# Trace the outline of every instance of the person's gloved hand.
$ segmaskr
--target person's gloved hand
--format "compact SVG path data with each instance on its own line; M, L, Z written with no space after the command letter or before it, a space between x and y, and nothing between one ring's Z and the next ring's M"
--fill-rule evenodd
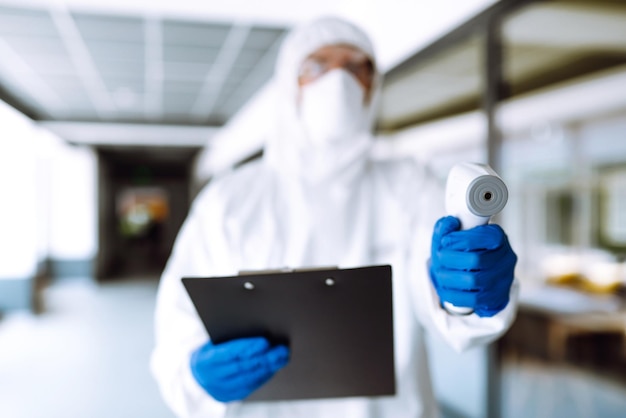
M430 271L431 280L442 302L449 302L456 306L469 307L473 308L476 314L482 317L493 316L506 307L509 301L509 293L514 277L514 270L517 259L502 228L495 224L482 225L466 230L460 230L460 222L456 217L449 216L439 219L435 225L432 240Z
M280 369L286 365L289 359L289 351L287 347L280 345L272 347L266 338L260 337L252 337L233 340L219 344L207 343L192 353L190 363L192 374L201 387L217 401L226 402L241 400L245 398L266 382Z

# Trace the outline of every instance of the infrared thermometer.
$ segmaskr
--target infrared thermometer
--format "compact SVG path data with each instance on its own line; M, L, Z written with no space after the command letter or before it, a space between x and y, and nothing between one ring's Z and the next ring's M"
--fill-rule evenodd
M506 185L493 169L485 164L465 162L454 165L447 176L445 198L445 209L448 215L454 216L459 219L463 231L489 222L490 218L500 212L506 205L508 198L508 191ZM473 313L473 308L456 306L448 302L443 302L444 307L449 313L457 315L468 315Z

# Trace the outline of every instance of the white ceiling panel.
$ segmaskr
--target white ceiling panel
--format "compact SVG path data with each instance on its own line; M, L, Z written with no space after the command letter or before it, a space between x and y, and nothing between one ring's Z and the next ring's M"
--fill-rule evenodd
M49 75L57 76L76 77L76 69L70 60L69 55L63 53L59 54L49 53L33 54L21 53L21 59L33 68L36 68L42 76Z
M189 113L198 96L197 92L167 92L164 102L164 110L171 113L178 112Z
M193 46L221 48L227 37L232 25L206 22L177 21L167 20L163 22L163 37L165 45L172 45Z
M163 83L163 88L164 92L168 92L193 93L197 94L202 86L203 80L193 81L179 81L165 80Z
M55 26L47 13L43 10L30 9L0 6L0 34L22 35L33 36L55 36L57 32Z
M97 40L85 40L85 43L91 55L93 60L111 60L120 61L143 62L145 58L145 43L127 42L120 42Z
M164 78L168 80L179 81L202 81L205 77L212 67L212 63L200 63L196 62L192 63L186 62L163 62L164 74Z
M219 47L197 46L175 45L164 44L163 47L163 61L176 62L203 63L211 64L215 61L220 49Z
M144 19L137 17L131 17L94 15L81 13L72 13L72 16L81 35L86 41L92 40L113 41L125 43L137 43L141 44L144 40Z
M21 54L26 55L45 55L50 56L54 55L59 56L66 56L67 52L66 48L62 40L57 36L42 37L38 36L18 35L6 34L1 36L9 45Z

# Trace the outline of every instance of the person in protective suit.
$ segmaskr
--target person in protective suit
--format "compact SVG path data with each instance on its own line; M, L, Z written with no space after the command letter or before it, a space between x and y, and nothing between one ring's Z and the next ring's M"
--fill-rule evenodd
M425 342L425 330L439 333L457 351L493 341L506 331L516 315L518 285L514 279L515 255L503 230L495 223L461 231L458 219L443 214L443 194L437 181L413 159L386 161L372 157L373 127L381 85L372 44L364 32L349 22L335 18L321 18L294 29L286 38L279 53L274 82L276 90L276 120L266 142L263 157L215 179L199 193L180 232L160 282L155 315L156 344L151 359L151 369L165 401L178 417L324 417L361 418L384 417L437 417L438 412L430 381ZM240 339L213 345L180 280L185 276L232 276L243 270L324 266L354 267L390 263L393 269L394 340L397 393L393 396L240 403L290 361L288 347L272 345L262 337ZM443 301L472 307L475 313L465 316L452 315L442 307Z

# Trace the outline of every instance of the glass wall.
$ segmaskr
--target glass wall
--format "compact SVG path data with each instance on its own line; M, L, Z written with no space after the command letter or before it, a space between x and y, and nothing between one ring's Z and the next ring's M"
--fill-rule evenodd
M504 79L511 96L498 107L498 126L503 134L502 169L512 193L504 220L520 256L517 273L522 285L520 310L515 324L501 342L505 374L503 397L504 416L588 416L619 417L626 408L626 298L626 281L624 227L626 212L624 193L626 166L626 3L619 1L532 1L503 19L502 30Z

